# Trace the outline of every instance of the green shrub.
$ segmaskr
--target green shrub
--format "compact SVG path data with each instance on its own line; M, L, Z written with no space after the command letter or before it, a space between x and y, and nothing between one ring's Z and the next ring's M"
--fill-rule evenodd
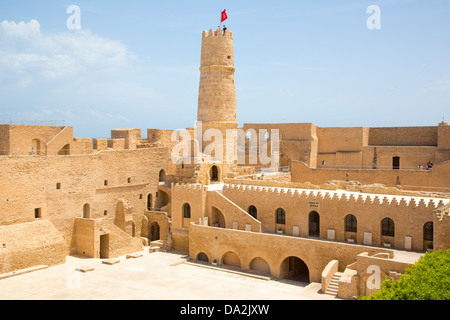
M450 250L442 251L428 252L413 265L406 269L404 274L396 281L389 279L385 280L381 285L380 290L369 296L358 298L361 300L450 300Z

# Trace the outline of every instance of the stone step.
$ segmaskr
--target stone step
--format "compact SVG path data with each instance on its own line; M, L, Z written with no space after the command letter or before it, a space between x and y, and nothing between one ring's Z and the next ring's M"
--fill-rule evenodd
M139 252L137 253L127 254L126 257L126 259L135 259L143 256L143 253Z
M339 280L340 280L343 273L339 272L336 272L332 277L332 278L325 293L326 294L334 296L337 296L339 289Z
M330 289L329 289L324 293L328 295L336 296L338 292L338 290Z
M81 272L85 273L90 272L95 270L95 268L91 266L83 266L81 267L76 267L75 270Z
M107 259L109 260L104 260L103 259L102 264L113 265L121 262L120 261L119 259Z
M163 246L163 241L161 240L158 240L150 242L150 248L161 247Z

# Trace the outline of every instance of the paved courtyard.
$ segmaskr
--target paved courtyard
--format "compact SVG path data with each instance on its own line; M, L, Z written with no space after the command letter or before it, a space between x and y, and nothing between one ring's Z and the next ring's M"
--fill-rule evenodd
M158 300L337 300L336 298L320 293L320 283L307 284L288 280L275 280L262 277L255 277L223 268L215 268L188 261L187 257L181 253L155 252L150 254L146 249L141 257L128 259L124 256L117 259L121 262L111 265L103 264L101 259L88 259L69 256L63 264L0 280L0 300L7 300ZM94 269L87 272L80 272L77 268Z

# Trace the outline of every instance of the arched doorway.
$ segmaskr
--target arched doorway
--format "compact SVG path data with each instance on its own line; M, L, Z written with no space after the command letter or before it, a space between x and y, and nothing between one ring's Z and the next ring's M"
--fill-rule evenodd
M169 204L170 200L169 199L169 195L165 192L161 190L160 189L157 193L157 195L155 201L155 208L160 209L164 208L165 207Z
M218 209L214 207L212 207L212 211L211 224L212 226L222 228L226 228L226 224L224 216L222 212Z
M210 176L211 182L215 182L219 181L219 172L218 167L214 165L214 167L213 165L211 169Z
M400 169L400 157L393 157L393 169L396 170Z
M309 215L309 236L314 237L319 237L320 235L320 218L319 214L315 211L311 211Z
M162 168L162 170L160 170L159 175L159 182L164 182L165 180L165 172Z
M430 221L426 223L425 223L423 227L423 234L424 250L433 249L434 233L433 223L434 222Z
M223 264L226 265L240 268L241 266L241 264L239 256L235 253L230 251L231 252L227 252L223 257Z
M33 139L32 142L32 147L31 154L34 155L39 155L40 153L40 140L38 139Z
M87 202L85 205L84 203L83 210L83 218L88 219L90 218L90 206Z
M209 261L208 257L205 253L201 252L200 252L197 257L197 260L200 261L208 262Z
M150 227L150 232L149 237L150 235L150 241L155 241L160 240L160 228L158 223L157 222L153 222Z
M304 261L299 258L294 256L290 256L284 260L281 265L280 276L281 278L293 280L303 282L310 283L309 276L309 270L307 266Z
M433 223L434 222L430 221L424 224L423 233L424 241L433 241L434 237L433 236Z
M253 218L257 219L257 208L253 205L252 205L248 208L248 212Z

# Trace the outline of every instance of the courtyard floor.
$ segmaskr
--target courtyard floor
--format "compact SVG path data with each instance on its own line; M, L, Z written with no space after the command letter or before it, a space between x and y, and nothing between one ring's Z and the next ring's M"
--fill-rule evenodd
M320 293L321 287L320 283L313 283L309 284L288 280L276 280L244 273L221 267L212 268L211 266L189 261L186 255L182 253L162 252L148 253L148 247L140 257L128 259L124 256L116 259L120 262L110 265L102 263L102 259L89 259L71 256L67 257L65 264L50 267L28 273L6 278L0 280L0 300L198 300L340 300L334 297ZM88 272L81 272L78 268L83 268Z

